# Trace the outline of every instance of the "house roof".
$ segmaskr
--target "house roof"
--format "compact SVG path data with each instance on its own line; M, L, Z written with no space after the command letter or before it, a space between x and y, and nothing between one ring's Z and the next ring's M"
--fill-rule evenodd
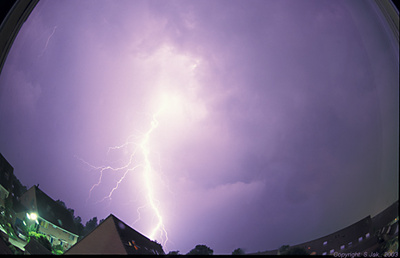
M88 235L69 249L65 254L164 254L164 252L161 245L149 239L127 225L112 214L110 214L107 218Z
M42 191L36 186L33 186L35 192L36 200L38 215L49 222L74 234L78 235L76 227L73 220L72 214L64 207L55 201Z
M113 219L121 240L128 254L134 254L138 253L143 254L164 254L164 252L161 245L154 242L130 227L126 224L111 214L109 217Z

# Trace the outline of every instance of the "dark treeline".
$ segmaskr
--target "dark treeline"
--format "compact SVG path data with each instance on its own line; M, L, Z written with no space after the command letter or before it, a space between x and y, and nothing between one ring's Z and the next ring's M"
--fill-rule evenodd
M97 217L94 217L86 222L83 226L82 220L80 216L75 216L74 211L75 213L74 209L68 208L62 200L55 201L69 211L72 217L77 230L78 236L79 234L79 238L78 240L82 239L84 237L94 230L104 219L98 221Z

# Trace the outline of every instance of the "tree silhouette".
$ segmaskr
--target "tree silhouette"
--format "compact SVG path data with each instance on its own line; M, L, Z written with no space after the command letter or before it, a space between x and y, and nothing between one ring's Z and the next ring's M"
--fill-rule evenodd
M278 250L278 254L281 254L288 250L290 247L289 245L282 245Z
M82 225L82 220L80 216L76 217L74 217L73 221L76 227L78 235L81 236L82 236L84 228L83 223Z
M196 245L196 247L190 251L187 255L211 255L213 254L213 250L207 246L205 245Z
M288 247L288 248L281 252L280 251L280 255L309 255L309 254L304 248L300 247Z
M98 221L97 217L93 217L93 218L86 222L85 226L82 232L82 236L86 236L87 235L95 229L98 225Z
M75 209L68 208L64 202L61 200L60 199L56 200L56 204L57 203L63 207L68 210L68 211L71 215L73 219L73 221L76 227L79 238L83 238L82 237L85 232L84 231L85 227L83 226L81 217L79 216L75 217L74 210Z
M245 253L243 249L239 248L235 249L232 253L232 255L244 255Z
M167 254L170 255L179 255L179 250L175 251L171 251Z

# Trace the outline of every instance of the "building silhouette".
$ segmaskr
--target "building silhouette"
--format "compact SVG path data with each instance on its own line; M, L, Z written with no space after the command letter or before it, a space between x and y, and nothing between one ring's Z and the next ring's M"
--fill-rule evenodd
M160 244L149 239L130 227L112 214L111 214L90 233L63 254L101 254L124 255L143 254L162 255L164 252Z
M74 223L72 214L64 207L51 198L36 186L33 186L25 192L19 199L22 206L22 210L16 211L16 216L15 225L23 224L24 221L29 226L34 226L36 232L40 233L46 236L52 246L56 246L60 245L64 250L66 250L76 243L79 236L76 227Z
M13 168L10 164L4 157L0 152L0 209L4 210L5 208L5 203L6 199L7 199L12 191L13 179Z
M338 253L352 253L365 252L369 253L377 251L381 246L384 241L398 237L399 224L398 221L398 201L397 201L381 212L372 218L370 215L351 225L335 232L317 239L291 246L292 247L299 247L305 250L310 254L319 255L334 255ZM279 254L279 249L255 253L252 254L267 255L275 255Z

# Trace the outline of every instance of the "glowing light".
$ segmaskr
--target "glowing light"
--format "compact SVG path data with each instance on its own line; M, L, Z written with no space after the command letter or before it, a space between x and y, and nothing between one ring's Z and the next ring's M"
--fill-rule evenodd
M37 220L37 215L34 213L32 213L30 217L31 217L32 220Z
M27 212L27 215L28 219L35 221L35 223L39 224L38 220L37 219L38 217L36 213L32 213L28 214Z

